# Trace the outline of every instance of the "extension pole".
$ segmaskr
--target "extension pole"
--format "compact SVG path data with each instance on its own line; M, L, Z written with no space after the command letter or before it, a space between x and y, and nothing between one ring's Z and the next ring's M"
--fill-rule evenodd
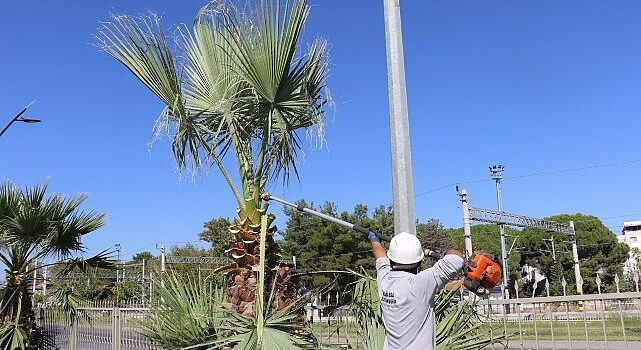
M280 198L271 195L265 192L261 197L266 201L273 200L282 204L295 208L300 211L319 217L322 219L344 226L366 235L370 232L374 232L379 238L385 241L391 241L392 236L384 235L367 228L354 224L350 223L328 215L319 212L303 206L304 205L296 204L292 203Z
M331 216L319 212L303 206L292 203L277 197L275 197L265 192L261 197L263 200L268 201L273 200L282 204L295 208L300 211L316 216L328 221L347 227L363 234L367 235L371 232L378 236L382 241L391 241L392 237L388 235L381 234L371 229L347 222ZM424 253L429 256L436 259L440 258L439 254L429 249L425 249Z

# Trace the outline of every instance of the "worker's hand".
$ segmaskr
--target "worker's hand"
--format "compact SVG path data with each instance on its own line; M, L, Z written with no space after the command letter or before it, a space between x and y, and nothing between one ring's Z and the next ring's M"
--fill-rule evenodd
M372 243L376 242L380 242L380 240L378 236L375 232L370 230L368 234L368 240Z
M472 268L472 269L477 267L477 263L473 260L472 259L468 259L467 263L468 269L471 268Z
M428 248L425 248L424 251L424 255L435 259L439 259L442 257L440 252L435 251Z

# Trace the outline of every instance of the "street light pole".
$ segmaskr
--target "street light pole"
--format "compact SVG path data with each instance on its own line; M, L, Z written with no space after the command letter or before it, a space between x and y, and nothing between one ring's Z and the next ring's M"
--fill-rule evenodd
M509 300L509 291L508 287L509 273L507 253L506 246L506 240L504 228L503 224L499 224L500 235L501 259L503 270L503 277L502 282L504 293L504 298ZM497 201L498 211L502 213L502 190L501 186L502 178L504 167L503 165L493 165L489 167L491 174L492 179L494 179L496 184L497 197Z
M414 201L412 169L406 89L400 10L400 0L384 0L385 29L387 61L388 83L389 115L390 124L392 164L394 227L394 233L407 232L416 235L416 225Z
M20 111L11 119L10 120L0 132L0 136L2 136L6 131L13 123L17 121L27 123L37 123L41 122L41 120L32 118L26 118L22 117L22 116L33 103L34 102L32 102Z

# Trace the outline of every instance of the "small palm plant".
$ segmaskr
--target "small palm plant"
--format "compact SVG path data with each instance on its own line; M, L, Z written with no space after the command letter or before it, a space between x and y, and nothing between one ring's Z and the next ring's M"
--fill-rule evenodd
M202 343L205 339L212 339L221 335L221 326L224 321L221 305L225 297L225 284L219 279L206 278L203 282L192 276L186 276L171 272L163 280L163 284L156 289L156 302L142 322L142 326L147 337L156 344L167 350L176 350Z
M296 163L305 133L314 130L321 141L328 98L324 91L327 69L327 46L324 40L317 39L305 50L300 49L299 40L310 9L306 0L265 1L259 0L237 1L238 6L222 0L213 2L201 9L195 18L192 30L181 29L177 39L180 54L172 53L158 18L134 18L116 15L111 23L106 23L98 35L101 47L129 70L164 103L165 107L156 125L157 132L167 131L172 133L172 149L179 168L197 171L203 168L214 167L222 174L237 202L237 215L230 229L235 238L229 244L229 252L236 264L229 266L228 306L250 317L255 313L257 273L263 263L268 270L277 269L277 273L265 275L263 280L268 286L276 278L275 302L270 304L276 309L284 308L296 298L297 285L286 267L279 263L279 248L273 237L277 227L269 227L266 242L259 241L260 218L266 214L267 206L260 198L270 179L289 179L291 174L297 175ZM235 162L236 177L225 160L230 154ZM265 243L265 262L259 259L259 246ZM269 214L268 225L273 222L274 216ZM174 57L185 57L180 62Z
M44 267L56 264L62 264L61 274L73 270L84 270L90 267L113 267L106 251L88 259L84 259L74 256L85 251L81 240L83 236L100 228L104 222L104 214L79 211L79 207L85 199L84 195L72 197L57 194L46 196L47 182L22 190L8 181L0 185L0 259L6 267L6 282L0 307L0 349L36 349L41 347L45 337L36 326L29 287L34 281L32 276L35 268L35 261L45 261L49 259L57 259L56 263L40 265Z
M275 300L276 280L272 278L270 287L264 281L271 272L265 265L266 239L268 232L267 217L263 215L260 245L260 268L257 275L256 288L257 297L256 311L251 317L223 306L225 297L224 284L220 280L198 281L188 278L171 275L164 280L164 285L158 289L158 304L144 322L146 333L150 338L167 350L180 349L195 349L200 350L213 349L258 350L287 349L318 349L319 345L300 312L307 300L301 297L286 306L277 310L271 306Z

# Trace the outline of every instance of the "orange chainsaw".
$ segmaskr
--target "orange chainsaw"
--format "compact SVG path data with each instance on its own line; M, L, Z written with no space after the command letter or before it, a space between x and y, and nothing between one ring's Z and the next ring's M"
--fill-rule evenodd
M493 288L501 282L502 274L502 267L499 261L495 259L493 255L481 252L475 252L470 258L467 264L466 270L466 275L464 279L464 284L467 289L480 296L490 294Z
M499 261L495 259L493 255L483 252L475 252L466 263L464 269L465 275L463 283L466 288L478 296L483 296L491 293L491 290L501 282L502 272L502 267ZM425 248L424 252L426 256L440 258L441 254Z
M499 262L491 255L486 253L479 252L473 254L466 264L466 268L464 282L464 286L472 292L480 296L490 293L493 287L499 284L501 280L502 268ZM300 211L316 216L328 221L336 223L362 233L366 235L372 232L378 236L381 240L389 242L393 237L381 234L370 229L344 221L334 217L316 211L299 204L295 204L273 196L265 192L261 197L265 201L273 200L288 206L293 207ZM437 259L441 257L440 253L427 249L424 250L425 255Z

